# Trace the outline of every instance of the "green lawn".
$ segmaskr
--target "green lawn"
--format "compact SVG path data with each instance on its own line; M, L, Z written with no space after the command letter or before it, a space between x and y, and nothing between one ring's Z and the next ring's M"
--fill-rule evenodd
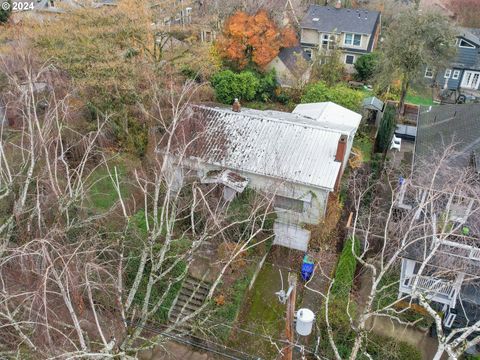
M106 166L100 166L95 170L90 179L90 183L91 185L89 193L90 193L89 200L93 209L101 212L110 209L118 200L118 194L114 186ZM122 165L117 165L117 171L119 179L122 181L126 174L126 168ZM127 195L127 187L121 184L121 189L122 195ZM108 168L114 177L114 165L110 164Z
M108 160L108 170L106 164L100 164L93 172L88 179L87 183L88 189L88 194L87 205L93 212L102 213L108 210L119 201L118 194L113 184L110 174L115 178L115 166L117 171L120 184L120 190L124 201L129 197L133 189L129 179L129 173L134 169L138 167L140 163L138 159L132 156L125 154L118 154Z
M268 341L267 336L270 336L274 339L279 339L283 337L285 326L285 317L286 309L285 305L280 303L275 293L282 288L278 268L266 262L260 272L251 291L248 292L242 307L236 326L254 333L265 335L266 337L252 336L251 333L237 330L230 340L230 346L242 348L248 353L260 356L265 359L273 359L279 351ZM288 276L288 271L282 271L285 283Z
M431 96L426 96L414 95L408 94L406 97L406 103L417 105L426 106L434 105L433 98L432 100Z

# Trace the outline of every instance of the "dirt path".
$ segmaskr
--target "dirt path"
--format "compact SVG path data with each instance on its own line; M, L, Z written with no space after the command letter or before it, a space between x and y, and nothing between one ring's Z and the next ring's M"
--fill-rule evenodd
M407 343L414 346L421 351L423 360L431 360L435 354L438 344L436 340L428 335L428 332L421 331L411 326L403 325L392 319L384 317L376 317L369 323L369 329L379 335L394 338L399 341ZM445 355L442 359L448 359Z
M318 292L325 294L327 292L329 284L329 277L331 277L337 260L338 254L335 253L335 249L330 250L320 250L314 255L316 262L315 273L308 283L305 284L305 288L301 306L303 308L308 308L317 314L321 310L322 302L322 296Z

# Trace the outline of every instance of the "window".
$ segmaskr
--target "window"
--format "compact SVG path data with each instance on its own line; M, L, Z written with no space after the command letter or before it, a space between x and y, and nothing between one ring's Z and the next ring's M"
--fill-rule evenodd
M361 36L360 34L346 33L345 36L344 41L344 45L356 46L360 46L361 44Z
M333 49L333 48L335 44L335 36L333 35L327 34L323 34L322 37L322 48L327 49Z
M445 71L444 78L449 79L451 76L452 70L450 69L446 69Z
M452 79L459 79L460 75L460 70L454 70L453 72Z
M459 43L459 47L462 48L474 48L476 47L472 44L463 39L461 39Z
M312 49L306 49L304 50L306 55L307 55L308 59L311 60L312 58Z
M349 55L347 54L345 58L345 63L348 64L354 64L355 60L355 56L353 55Z
M456 318L456 314L457 316L455 309L449 309L448 313L447 314L444 319L444 323L445 327L450 328L453 324Z
M274 206L281 209L294 211L299 213L303 212L304 204L305 203L301 200L294 199L281 196L276 195L278 196L275 196L275 202Z
M434 72L433 68L427 66L425 72L424 77L427 78L433 78L434 74Z

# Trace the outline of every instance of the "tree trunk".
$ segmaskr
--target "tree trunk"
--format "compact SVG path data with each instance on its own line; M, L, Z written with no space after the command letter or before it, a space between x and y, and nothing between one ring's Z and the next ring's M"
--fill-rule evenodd
M439 360L441 359L444 352L444 346L441 344L439 344L436 352L432 360Z
M405 112L405 101L409 87L410 80L408 76L404 74L401 87L401 93L398 110L398 114L403 116Z

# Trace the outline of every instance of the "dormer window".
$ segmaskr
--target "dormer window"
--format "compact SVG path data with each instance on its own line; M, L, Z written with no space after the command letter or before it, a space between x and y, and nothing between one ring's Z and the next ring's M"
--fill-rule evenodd
M360 34L346 33L345 36L344 41L344 45L355 46L360 46L361 44L361 36Z
M460 39L459 43L459 47L462 48L476 48L474 47L476 46L471 43L463 39Z

